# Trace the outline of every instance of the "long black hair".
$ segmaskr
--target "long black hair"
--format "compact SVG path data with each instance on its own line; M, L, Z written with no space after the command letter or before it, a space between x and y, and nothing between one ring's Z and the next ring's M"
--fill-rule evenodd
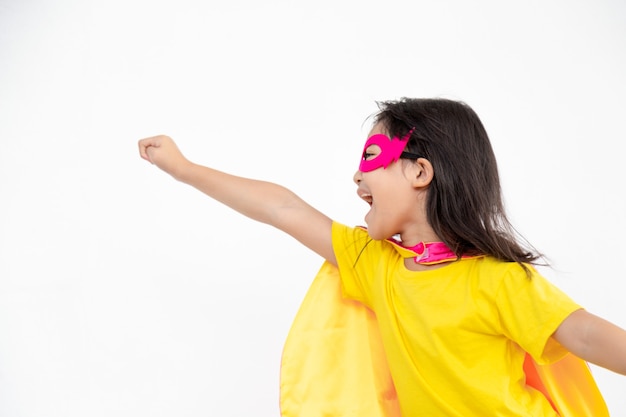
M380 111L374 115L374 123L381 123L390 136L402 137L413 128L406 150L423 156L430 161L434 170L434 177L429 187L427 199L427 214L429 223L439 237L459 256L466 254L485 254L506 261L535 264L544 257L513 228L505 212L496 159L487 132L477 115L466 103L441 98L425 99L403 98L399 100L377 102Z

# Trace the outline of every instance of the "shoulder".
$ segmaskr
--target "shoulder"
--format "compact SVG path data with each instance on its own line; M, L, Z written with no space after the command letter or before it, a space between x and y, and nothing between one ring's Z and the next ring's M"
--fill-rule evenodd
M465 271L468 280L471 286L485 295L489 294L489 298L497 298L498 294L507 293L514 293L519 290L528 289L540 281L546 281L531 264L526 264L523 266L515 262L503 261L490 256L483 256L477 258L459 261L466 265Z
M334 221L332 225L332 236L333 248L336 256L340 256L345 253L348 256L367 256L375 253L378 257L384 252L395 253L392 244L385 240L376 240L370 237L366 228L361 226L351 227Z
M489 281L497 285L506 280L523 278L528 279L528 275L525 269L519 264L515 262L502 261L491 256L481 256L461 261L467 265L468 273L480 277L482 281ZM526 265L531 272L531 276L536 275L536 270L530 265Z
M348 266L352 273L368 274L388 267L390 263L396 263L399 256L392 244L384 240L375 240L370 237L366 229L362 227L350 227L334 221L332 228L332 238L333 248L339 269L345 271Z
M336 222L333 222L332 227L332 242L335 255L338 257L345 253L349 253L354 252L355 248L362 248L369 244L372 240L364 229L352 227Z
M558 288L532 265L528 264L521 265L515 262L500 261L491 257L485 257L482 263L480 273L482 285L489 286L495 297L501 302L510 302L506 300L515 300L516 305L528 304L537 306L552 303L556 304L561 302L570 303L570 298Z
M351 237L356 238L373 240L369 235L365 226L349 226L336 221L332 221L332 230L333 236L337 235L339 237Z

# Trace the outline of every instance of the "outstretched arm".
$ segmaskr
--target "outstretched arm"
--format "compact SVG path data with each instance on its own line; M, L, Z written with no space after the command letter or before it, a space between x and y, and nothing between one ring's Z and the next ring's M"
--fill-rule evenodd
M171 175L176 179L194 187L216 200L253 219L273 226L287 233L332 263L336 264L331 237L331 219L309 205L291 191L277 184L235 176L210 168L193 163L186 159L171 138L162 135L139 140L140 156Z
M558 342L575 355L589 362L626 376L626 331L607 321L584 310L577 310L565 319L556 331L553 336Z

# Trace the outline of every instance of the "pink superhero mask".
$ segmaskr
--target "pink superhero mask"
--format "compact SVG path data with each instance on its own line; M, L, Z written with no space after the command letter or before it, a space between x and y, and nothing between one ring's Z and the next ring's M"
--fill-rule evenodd
M359 168L360 172L367 172L372 171L381 167L385 168L400 158L417 159L422 156L407 152L403 152L414 129L412 129L401 139L395 136L392 140L387 136L383 134L376 134L369 137L365 144ZM366 159L367 149L373 145L377 145L380 149L380 153L371 159Z

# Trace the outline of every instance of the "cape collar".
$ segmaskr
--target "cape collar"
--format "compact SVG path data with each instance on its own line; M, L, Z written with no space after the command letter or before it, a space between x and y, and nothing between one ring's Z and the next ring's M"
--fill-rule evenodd
M401 241L393 237L389 238L385 240L391 244L401 256L405 258L413 258L416 263L424 265L433 265L463 259L467 259L481 257L486 255L466 255L458 256L444 243L439 241L435 242L421 242L414 246L410 247L404 246ZM363 226L358 226L363 230L367 231L367 228Z
M433 265L447 262L476 257L477 256L472 256L464 255L460 257L455 254L444 242L421 242L414 246L410 247L403 246L400 241L391 238L386 240L391 243L401 256L414 258L415 263L426 265Z
M402 245L402 242L393 238L388 238L387 242L391 243L398 253L404 258L413 258L416 264L427 265L434 265L463 259L478 258L485 255L461 255L460 257L455 253L444 242L421 242L414 246L409 247Z

